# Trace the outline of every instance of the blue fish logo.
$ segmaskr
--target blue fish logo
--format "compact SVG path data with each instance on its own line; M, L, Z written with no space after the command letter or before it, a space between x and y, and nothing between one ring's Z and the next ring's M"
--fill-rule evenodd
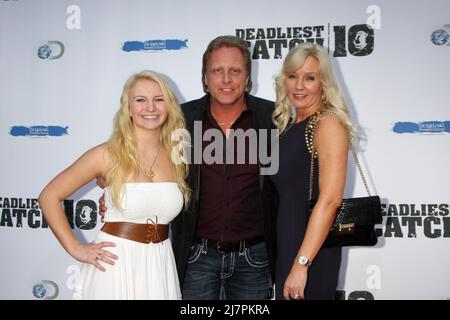
M405 133L443 133L445 132L450 133L450 121L426 121L417 123L409 122L396 122L392 130L396 133L402 134Z
M126 52L139 51L150 51L173 50L179 50L184 48L188 48L187 45L187 39L183 40L173 39L168 39L164 40L148 40L143 42L139 41L128 41L123 44L122 50Z
M62 136L68 134L68 126L64 127L58 126L33 126L29 127L21 126L13 126L10 131L10 135L15 136L41 136L39 137L48 136Z

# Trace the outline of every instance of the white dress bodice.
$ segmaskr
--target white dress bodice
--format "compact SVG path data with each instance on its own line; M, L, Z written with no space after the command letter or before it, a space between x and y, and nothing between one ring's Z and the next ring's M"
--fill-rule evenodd
M105 222L115 222L122 221L136 223L147 223L149 218L156 223L156 216L159 224L169 224L180 212L183 205L183 196L177 184L172 182L162 182L152 183L125 183L123 189L123 196L121 202L122 210L113 205L109 186L105 188L105 202L107 209L105 217Z

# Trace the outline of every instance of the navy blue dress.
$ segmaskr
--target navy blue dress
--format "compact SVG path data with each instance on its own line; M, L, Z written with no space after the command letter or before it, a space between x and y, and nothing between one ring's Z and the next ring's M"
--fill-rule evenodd
M311 156L307 149L305 138L305 130L309 118L291 126L279 140L279 151L280 163L278 173L270 177L277 190L279 198L279 205L277 217L277 255L275 271L275 279L276 299L284 299L283 294L284 283L288 275L303 240L307 224L307 207L309 191L310 167ZM341 248L322 248L314 259L313 264L309 267L305 295L305 299L334 299L337 285L341 260ZM318 174L316 158L314 175L313 198L318 196Z

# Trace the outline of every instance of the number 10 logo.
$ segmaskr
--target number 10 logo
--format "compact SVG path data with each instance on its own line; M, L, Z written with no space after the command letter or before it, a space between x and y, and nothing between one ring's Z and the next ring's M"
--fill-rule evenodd
M334 36L334 42L335 46L334 53L334 57L347 57L347 47L350 54L354 56L366 56L372 53L374 49L374 29L366 24L361 24L359 25L353 25L346 33L346 26L333 26Z

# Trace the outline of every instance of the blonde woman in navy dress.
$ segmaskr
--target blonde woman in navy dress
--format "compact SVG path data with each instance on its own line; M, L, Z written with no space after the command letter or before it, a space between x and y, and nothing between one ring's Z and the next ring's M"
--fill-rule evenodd
M334 75L326 49L316 44L304 43L290 50L284 61L280 75L276 79L277 100L273 118L280 135L279 155L280 163L278 173L271 178L279 197L279 205L277 217L277 252L275 285L277 299L333 299L337 287L341 256L341 248L321 248L342 200L346 177L347 158L350 138L354 136L355 132L349 118L349 113ZM313 198L318 196L318 200L312 211L311 219L307 220L311 157L305 141L305 130L310 118L318 113L319 119L313 144L318 154L318 162L315 158L315 171L313 183Z
M179 213L189 197L189 189L185 181L188 165L178 160L185 155L178 141L172 141L171 136L175 129L184 129L184 120L177 100L165 79L153 71L144 71L130 77L125 84L121 98L121 106L115 117L113 134L108 141L87 151L78 160L52 180L44 189L39 198L39 202L51 229L65 250L78 261L83 262L80 281L74 293L73 299L182 299L173 252L168 233L168 225ZM60 202L100 175L106 177L105 199L108 210L106 221L93 243L81 243L72 232ZM171 158L179 156L176 162Z

